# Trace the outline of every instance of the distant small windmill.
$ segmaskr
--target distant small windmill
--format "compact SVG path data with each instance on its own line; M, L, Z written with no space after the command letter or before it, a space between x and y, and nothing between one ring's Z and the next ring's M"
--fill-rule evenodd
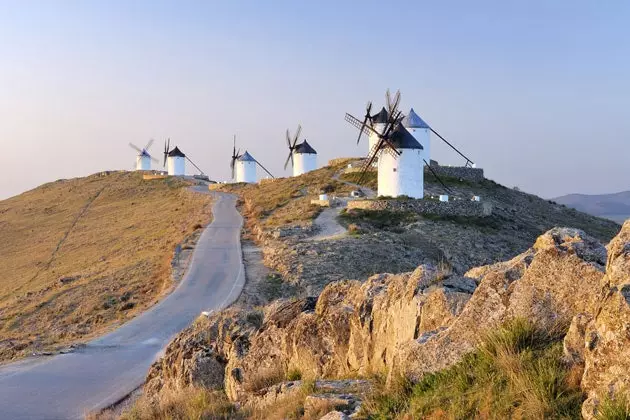
M165 141L163 166L167 167L168 175L179 176L185 175L185 161L187 160L199 171L201 175L205 175L203 171L187 156L180 150L177 146L171 150L170 147L170 138Z
M298 144L299 137L301 133L301 125L298 125L295 136L291 137L289 130L286 131L286 139L289 150L289 154L283 168L286 169L289 162L291 162L293 171L293 176L298 176L310 171L315 170L317 167L316 159L317 153L306 140Z
M159 161L151 156L148 151L154 141L153 139L150 139L144 148L141 149L132 143L129 143L129 146L133 149L137 151L135 170L151 170L151 161L158 163Z
M236 183L240 182L253 183L257 182L256 166L260 166L268 175L274 178L274 176L251 155L246 151L242 154L240 154L240 149L236 150L235 141L236 136L234 136L233 145L233 150L230 163L231 173L231 177Z

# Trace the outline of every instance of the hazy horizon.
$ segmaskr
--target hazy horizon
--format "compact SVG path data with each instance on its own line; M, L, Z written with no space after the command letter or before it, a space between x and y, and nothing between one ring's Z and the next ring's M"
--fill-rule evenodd
M402 1L394 7L380 2L342 3L326 1L306 4L284 1L265 4L254 2L192 2L0 1L0 123L0 139L3 149L0 183L0 200L56 179L82 176L103 170L132 169L136 157L128 142L143 146L151 137L156 140L151 150L158 160L167 136L213 179L228 180L232 137L278 177L291 174L281 169L287 154L284 132L302 123L303 135L317 151L319 167L334 157L363 155L367 147L365 139L356 147L356 130L344 121L345 111L361 117L368 99L380 108L386 88L402 90L402 111L413 107L419 115L484 169L488 179L549 198L570 193L600 194L630 190L625 163L630 152L630 121L625 114L630 107L630 29L630 4L557 1L516 4L505 2L444 2L436 4ZM433 136L432 157L444 164L463 164L463 160Z

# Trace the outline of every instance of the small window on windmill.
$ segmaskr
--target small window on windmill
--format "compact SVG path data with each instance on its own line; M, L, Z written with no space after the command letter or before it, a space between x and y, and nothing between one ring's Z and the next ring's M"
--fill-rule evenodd
M397 172L397 168L393 168L393 172Z

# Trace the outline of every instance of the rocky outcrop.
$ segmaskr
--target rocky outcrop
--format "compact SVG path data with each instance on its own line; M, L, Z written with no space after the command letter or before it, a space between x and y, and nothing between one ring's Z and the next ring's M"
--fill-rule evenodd
M600 404L606 399L630 401L630 221L627 221L618 235L608 244L608 256L605 276L602 282L602 300L595 313L595 318L586 325L582 338L582 349L585 368L581 386L587 393L588 397L583 406L582 413L585 418L595 418Z
M507 262L469 271L466 276L477 277L479 285L459 317L447 329L431 331L402 345L398 358L396 371L400 371L413 380L418 380L426 373L443 369L459 361L464 355L477 347L485 332L511 319L523 317L544 325L568 324L577 313L592 312L596 304L606 259L606 249L598 242L577 229L555 228L539 237L532 249Z
M421 266L416 271L402 275L376 275L363 284L357 281L343 281L330 284L321 293L314 308L297 301L278 304L268 311L261 329L251 337L248 351L229 358L225 383L226 392L233 400L241 400L263 383L265 376L272 376L279 372L299 372L302 377L309 378L360 375L383 371L391 365L399 345L417 337L428 329L445 328L462 310L477 285L472 279L438 273L433 267Z
M249 344L249 338L257 329L255 320L248 317L249 313L238 309L232 308L210 317L202 316L191 326L178 335L167 347L164 356L153 364L148 373L144 389L149 396L157 394L164 388L184 388L190 385L208 388L223 388L225 380L225 367L229 356L245 352Z

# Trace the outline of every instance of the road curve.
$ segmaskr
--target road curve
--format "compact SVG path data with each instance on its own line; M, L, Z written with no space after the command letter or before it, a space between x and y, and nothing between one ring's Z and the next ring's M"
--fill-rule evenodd
M239 295L245 282L240 241L242 219L235 207L235 196L214 192L213 220L200 237L194 251L189 269L176 289L159 303L114 331L90 342L84 347L72 353L56 355L51 357L29 359L0 367L0 420L41 419L52 420L80 419L87 413L113 404L141 385L150 366L176 334L187 326L204 310L219 310L233 302ZM208 192L207 188L195 187L198 192Z

